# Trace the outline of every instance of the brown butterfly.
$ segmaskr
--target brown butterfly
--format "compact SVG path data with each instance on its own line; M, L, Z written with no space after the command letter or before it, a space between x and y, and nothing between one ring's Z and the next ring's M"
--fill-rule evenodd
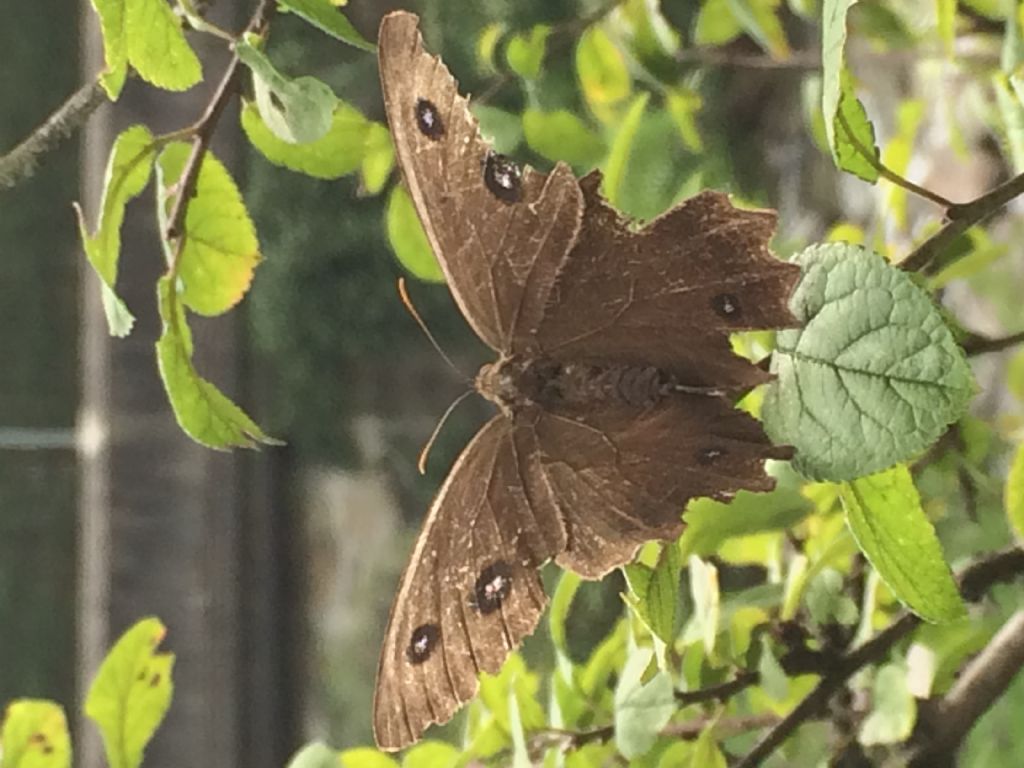
M775 260L766 247L775 226L774 213L736 210L722 193L702 192L638 231L602 200L598 172L578 180L564 163L545 175L491 151L444 63L424 50L415 15L398 11L385 17L379 32L379 60L385 104L399 163L420 218L460 310L479 337L498 353L498 360L480 369L475 388L501 410L477 434L459 457L430 509L394 602L379 665L373 725L378 746L393 751L416 741L429 724L446 721L477 692L479 672L496 673L512 649L536 627L546 602L537 568L550 559L592 580L631 560L642 542L680 536L682 508L693 497L729 498L739 489L766 491L774 485L764 472L764 459L790 457L789 448L771 446L757 421L732 407L735 396L768 379L768 374L730 352L730 331L795 325L786 303L799 269Z

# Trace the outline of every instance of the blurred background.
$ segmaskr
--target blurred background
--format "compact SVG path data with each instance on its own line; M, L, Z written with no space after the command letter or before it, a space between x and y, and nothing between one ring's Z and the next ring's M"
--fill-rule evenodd
M371 741L369 707L377 656L395 583L423 514L453 458L490 411L480 399L470 399L445 425L423 478L415 469L417 454L444 409L466 386L442 362L396 298L395 279L404 273L389 249L384 221L385 195L368 195L355 177L322 182L272 166L247 147L234 114L222 121L213 147L238 180L254 219L265 258L246 302L223 318L196 322L198 368L286 446L221 454L194 445L177 427L158 377L152 346L159 332L153 285L163 268L149 195L132 202L125 223L120 292L140 321L127 340L108 337L95 278L86 268L70 202L80 199L92 220L111 141L124 126L143 121L157 132L182 127L200 113L226 57L223 47L196 39L207 75L203 85L176 97L131 79L119 104L99 107L80 136L45 157L34 178L0 194L0 704L20 695L54 698L74 712L109 643L140 617L156 614L170 629L165 646L177 654L175 703L147 754L147 765L283 765L297 746L315 736L344 747ZM653 112L639 128L625 183L632 213L648 218L688 192L712 186L781 212L777 249L785 253L824 237L841 220L899 249L909 243L921 211L911 202L904 227L888 230L874 218L881 193L837 171L814 142L813 104L818 38L813 3L791 3L780 12L792 52L784 61L741 34L704 57L687 48L665 61L701 106L690 142L665 110ZM467 93L485 93L489 121L518 159L549 168L550 162L522 143L515 120L530 97L586 115L573 64L573 24L608 7L576 0L459 3L351 1L345 14L372 41L381 15L397 6L420 12L429 49L440 53ZM896 33L888 30L852 64L868 87L863 96L883 136L899 134L900 103L912 91L921 109L914 178L957 200L972 198L1006 171L982 122L961 113L955 140L972 150L952 156L944 111L955 98L970 102L970 84L901 56ZM0 152L15 144L102 66L94 16L87 2L2 0L0 40ZM268 53L283 72L319 76L370 119L383 120L375 56L342 45L294 18L275 20ZM543 86L531 94L505 70L482 67L478 44L489 24L523 32L539 22L563 30L546 58ZM448 354L470 375L488 358L441 285L413 282L412 299ZM976 331L998 334L1020 305L1004 299L1015 284L996 271L978 300L978 285L954 287L945 296ZM583 592L572 627L582 655L620 607L614 583ZM691 36L700 3L670 0L660 6L670 28ZM241 0L214 0L209 13L228 29L240 29L252 8ZM80 765L100 765L93 729L73 722ZM996 414L1005 404L1006 392L989 386L979 407ZM878 24L913 25L879 3ZM982 41L974 56L996 56Z

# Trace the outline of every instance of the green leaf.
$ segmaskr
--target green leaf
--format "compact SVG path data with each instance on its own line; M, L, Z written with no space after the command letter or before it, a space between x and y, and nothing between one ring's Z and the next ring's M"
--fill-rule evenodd
M512 71L525 80L534 80L539 76L546 49L546 41L551 32L550 25L538 24L533 27L528 35L520 34L513 37L509 42L506 48L506 59Z
M703 150L703 142L697 124L696 117L702 106L702 99L700 93L696 90L683 87L676 87L668 90L666 94L666 105L685 147L691 152L698 153Z
M123 634L102 663L90 687L84 706L85 714L96 723L102 733L109 768L136 768L141 764L144 750L169 708L173 690L171 675L174 662L174 655L156 650L167 632L159 619L150 617L140 621Z
M532 108L527 108L522 117L524 135L529 146L540 155L552 161L564 161L578 169L585 171L593 168L604 154L604 144L600 137L577 116L566 110L547 112Z
M694 744L688 768L728 768L728 763L714 736L714 727L710 726L703 731Z
M767 636L762 635L760 640L761 645L757 668L759 677L759 686L762 692L769 698L777 702L785 701L790 694L790 680L776 657L770 641Z
M0 733L0 768L71 768L71 747L65 715L61 706L52 701L28 699L17 699L7 704Z
M482 135L492 142L494 150L500 153L509 154L518 147L523 137L522 121L518 115L499 108L474 103L471 107L473 113L479 122L479 128Z
M342 764L338 753L322 742L313 742L300 749L289 762L286 768L338 768Z
M909 167L913 152L916 133L924 114L924 103L919 100L906 100L900 104L897 118L898 128L897 132L886 145L881 156L883 164L898 175L905 176ZM907 191L905 187L889 183L885 185L886 206L894 223L902 229L907 228Z
M531 768L532 764L528 751L526 735L523 725L517 696L515 690L510 690L508 696L509 729L511 737L513 753L511 764L512 768Z
M965 616L964 606L934 530L921 505L920 498L906 466L900 465L884 472L854 480L842 486L841 495L849 527L862 551L897 598L925 620L932 622L950 622Z
M280 74L264 54L244 40L236 42L235 48L240 60L253 71L256 103L263 121L273 134L283 141L296 144L318 141L332 129L334 113L340 102L328 85L313 77L288 78Z
M790 528L812 512L814 507L804 496L794 489L778 487L769 493L755 493L740 491L730 503L724 503L705 498L694 500L688 506L684 517L687 526L680 541L680 546L683 556L695 555L706 556L716 553L724 541L730 538Z
M419 279L430 282L445 282L445 277L437 261L410 197L403 185L396 185L390 193L386 214L386 225L389 241L400 263L412 274Z
M184 309L172 278L166 275L158 283L160 314L163 321L163 332L156 346L160 374L179 425L193 440L212 448L253 447L256 442L275 444L250 418L211 383L199 376L192 362L193 347Z
M569 570L562 571L562 573L552 598L549 613L549 625L552 642L557 652L566 656L568 655L568 648L566 638L566 623L573 599L581 583L581 577Z
M622 53L600 27L590 25L582 35L577 45L575 60L577 73L585 100L596 117L605 124L616 120L617 106L630 96L632 85L632 80Z
M653 656L653 651L648 648L635 648L627 660L615 691L614 708L614 726L615 742L620 753L628 759L638 758L649 751L677 708L672 682L668 675L659 671L644 684L643 678Z
M343 102L338 103L331 117L331 126L324 136L312 142L294 143L283 140L273 133L263 121L256 105L246 101L241 112L241 124L250 141L266 159L275 164L319 179L335 179L351 173L368 163L383 163L383 157L378 155L371 160L371 152L382 152L376 127L354 108ZM384 128L384 137L390 150L390 138ZM381 172L379 167L370 171Z
M1011 166L1016 173L1024 170L1024 106L1014 92L1006 75L1001 72L993 73L991 80L1001 121L1002 137Z
M871 711L860 727L859 742L866 746L901 743L909 738L916 719L916 701L908 687L908 672L903 664L887 664L878 669L874 680Z
M700 8L694 28L694 43L699 46L716 46L725 44L737 38L742 32L742 27L731 11L728 0L706 0Z
M528 670L521 656L517 653L513 653L506 659L498 675L482 673L480 679L480 699L506 734L512 734L512 724L510 708L510 696L514 696L518 709L519 726L527 731L532 731L543 727L546 721L543 709L536 699L539 688L538 676Z
M857 623L859 617L857 606L845 591L844 581L841 573L833 568L825 567L806 585L805 598L808 612L815 623L821 625L833 622L849 626Z
M739 23L745 32L775 59L784 59L790 55L790 48L778 15L777 0L727 0L727 5L732 15Z
M1020 443L1015 450L1005 484L1005 504L1007 517L1012 529L1019 540L1024 540L1024 443Z
M453 768L457 765L461 752L450 744L444 742L427 740L420 743L406 752L402 762L402 768Z
M145 81L164 89L174 91L184 91L201 80L202 74L201 64L186 40L179 20L166 0L121 0L124 4L123 15L123 32L128 62Z
M605 165L602 189L604 195L612 205L621 208L622 202L620 193L636 134L644 115L650 94L644 92L637 95L620 125L614 139Z
M840 169L849 172L870 183L876 182L880 176L877 167L879 150L876 144L874 129L861 102L857 98L852 77L844 66L840 76L841 94L837 111L833 119L833 127L831 148L834 160Z
M837 113L841 96L841 84L842 72L845 67L845 47L847 36L847 14L857 0L824 0L822 12L822 107L829 147L835 148L835 117Z
M338 7L329 0L278 0L278 5L291 11L322 31L341 41L368 52L376 52L376 47L368 41L353 27L351 23Z
M772 369L778 378L768 386L762 411L765 429L775 443L795 446L794 468L814 479L845 480L855 478L913 458L935 441L963 412L974 391L973 377L963 354L930 298L903 272L864 248L836 242L808 248L793 259L804 271L789 304L803 328L778 332Z
M368 194L375 195L381 191L391 174L394 164L394 150L388 128L381 123L371 122L367 125L366 137L364 143L365 152L360 169L363 188Z
M120 232L127 203L141 192L148 182L152 170L157 144L146 126L137 125L128 128L119 134L111 150L106 171L98 221L93 235L89 235L81 208L75 205L81 237L87 258L101 280L104 288L103 299L111 335L122 337L129 333L134 323L134 318L114 291L116 283L121 244Z
M957 0L934 0L936 11L938 35L946 57L952 59L954 55L954 48L956 32L955 26L957 5Z
M128 64L125 36L125 0L90 0L99 17L104 49L105 70L100 75L99 81L110 100L117 101L127 76Z
M689 559L690 584L694 605L692 620L699 631L705 652L709 657L714 653L720 620L720 594L717 569L712 563L706 563L694 554Z
M681 566L678 547L670 543L663 547L656 567L652 568L640 563L629 564L623 568L629 587L628 602L648 629L667 645L671 644L675 636Z
M339 765L343 768L399 768L399 764L392 757L373 748L361 747L342 751L337 757L335 765Z
M261 259L255 229L240 193L227 170L212 153L207 152L202 162L193 196L188 206L181 235L184 241L174 266L175 272L181 283L180 295L185 305L199 314L210 316L222 314L237 304L249 289L255 269ZM178 141L166 146L158 160L158 192L161 203L159 209L162 224L166 227L166 219L179 191L178 184L192 146Z

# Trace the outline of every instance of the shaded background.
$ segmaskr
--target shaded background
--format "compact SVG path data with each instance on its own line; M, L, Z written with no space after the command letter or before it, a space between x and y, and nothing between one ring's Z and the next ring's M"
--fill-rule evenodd
M214 149L235 173L254 218L265 258L248 300L228 317L197 323L198 367L288 447L220 455L190 443L174 422L156 371L152 345L158 334L153 285L162 268L149 196L133 202L126 219L120 291L140 322L126 341L107 337L96 280L86 271L69 202L82 199L92 221L110 144L120 128L141 120L157 131L180 127L200 113L225 59L216 45L203 56L207 83L177 97L131 81L116 108L106 104L92 117L83 138L48 156L34 178L0 195L0 704L20 695L54 698L74 712L108 644L140 617L157 614L171 629L166 645L177 654L175 703L147 754L147 765L282 765L298 745L317 735L341 747L370 741L368 709L377 654L395 582L423 513L454 456L489 410L477 398L460 408L441 434L424 479L414 470L417 452L445 407L465 386L444 366L396 299L395 280L401 273L385 240L382 196L363 197L353 179L325 183L272 167L247 149L231 114L222 121ZM781 210L780 251L821 238L835 220L868 218L867 187L838 174L810 141L803 114L805 66L776 70L711 69L699 81L708 97L701 121L707 147L699 157L664 139L665 127L644 123L631 184L668 197L699 169L701 182ZM101 65L92 11L85 2L4 3L0 36L0 152L22 138ZM588 6L568 1L491 2L404 4L422 13L429 48L442 54L466 91L482 92L496 79L476 69L475 39L488 21L501 20L512 29L576 19ZM372 119L383 120L374 57L332 41L298 20L283 18L274 22L270 55L284 72L317 75ZM442 287L413 284L413 299L444 348L468 374L487 358ZM964 199L988 186L996 172L991 153L980 150L967 162L922 154L934 171L925 183ZM584 591L573 626L580 654L603 633L619 604L614 584ZM888 62L866 59L856 67L871 83L869 108L883 124L906 87ZM548 59L545 96L579 108L570 51ZM1000 312L956 292L948 298L983 331L1000 330ZM397 3L353 2L346 13L373 40L379 17ZM250 11L248 2L217 0L212 14L224 26L236 30ZM100 765L93 727L77 722L76 747L82 765ZM986 717L988 732L1007 737L1013 717L1012 697ZM689 29L697 4L666 1L663 10L677 29ZM519 112L524 96L512 81L491 96L490 104ZM814 47L817 29L792 16L789 39L797 46ZM543 664L543 642L529 651ZM999 393L985 407L998 412ZM524 150L519 158L545 163Z

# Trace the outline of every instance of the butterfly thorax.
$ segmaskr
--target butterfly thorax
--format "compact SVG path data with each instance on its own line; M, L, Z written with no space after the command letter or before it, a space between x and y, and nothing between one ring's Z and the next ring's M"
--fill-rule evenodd
M682 387L673 375L656 367L557 361L543 358L503 357L493 363L484 365L476 377L475 387L483 396L498 405L507 416L526 406L538 405L546 409L588 405L598 402L616 401L635 406L650 406L678 391L691 391L691 387Z

